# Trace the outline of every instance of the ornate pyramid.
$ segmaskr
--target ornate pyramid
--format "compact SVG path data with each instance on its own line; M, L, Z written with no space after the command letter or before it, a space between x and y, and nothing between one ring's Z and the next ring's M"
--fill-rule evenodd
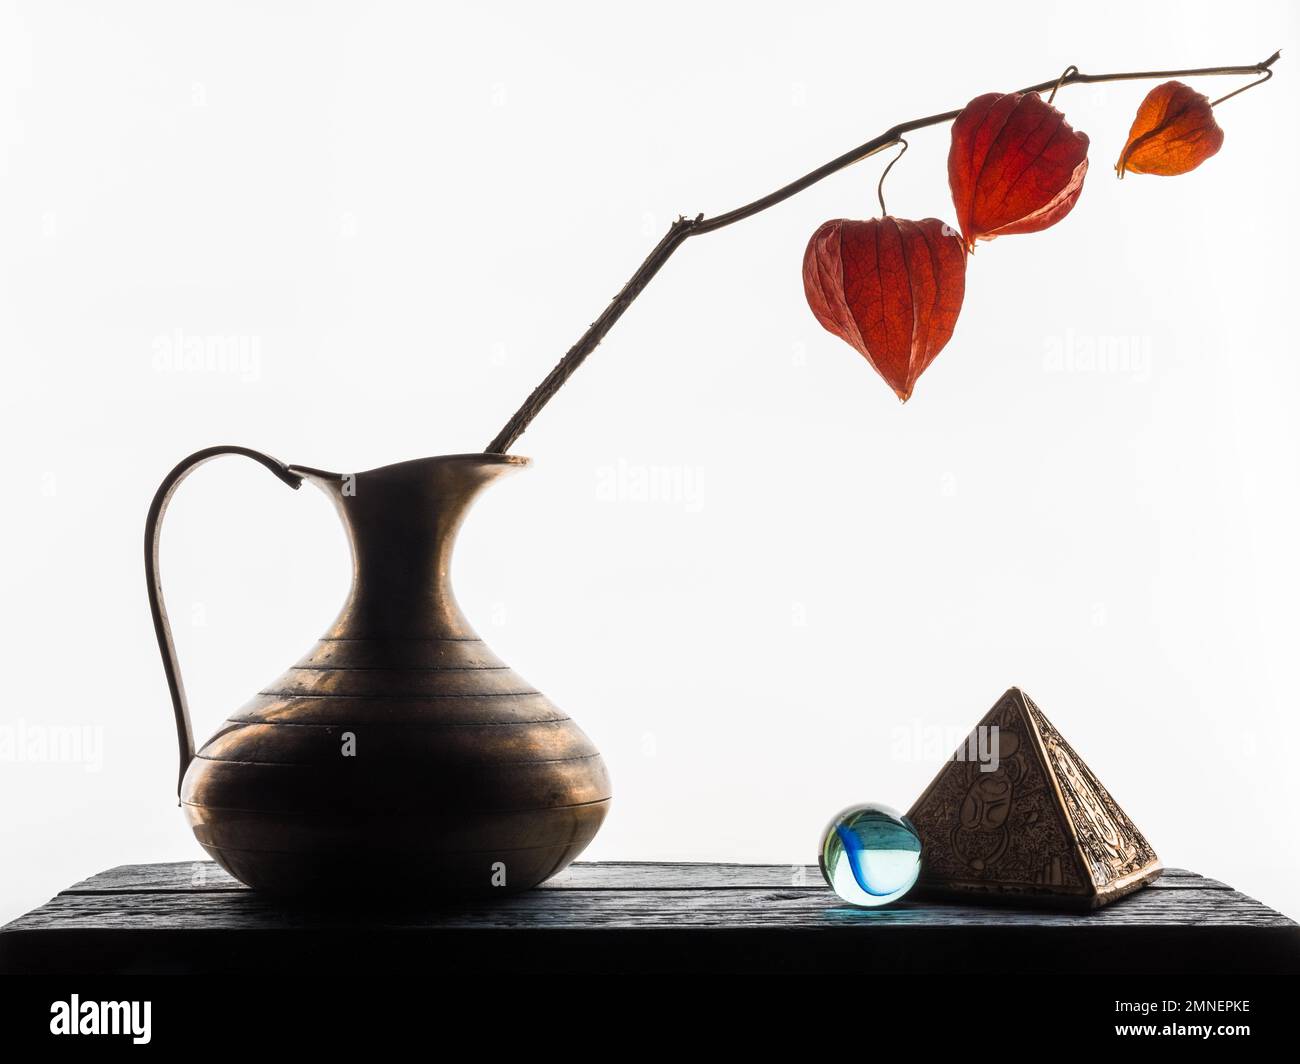
M999 700L913 806L908 814L923 842L923 872L917 888L929 894L1047 904L1064 907L1097 908L1135 890L1159 875L1161 866L1153 849L1086 765L1027 695L1014 686Z

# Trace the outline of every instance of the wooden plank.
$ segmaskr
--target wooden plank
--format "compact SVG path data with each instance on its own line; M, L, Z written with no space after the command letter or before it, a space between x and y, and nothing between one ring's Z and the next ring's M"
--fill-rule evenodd
M942 972L1300 972L1300 928L1266 907L1232 892L1214 891L1144 892L1095 913L1062 914L922 904L870 912L829 903L824 895L799 890L732 889L713 891L545 891L447 910L310 909L278 905L256 894L64 895L0 932L0 970L23 972L133 971L138 972L316 973L438 971L479 972L707 971Z
M887 977L918 973L947 978L965 975L1166 975L1300 974L1296 931L1251 927L1151 927L1134 934L1064 926L1045 934L1041 926L909 927L893 923L863 934L834 934L823 930L683 927L670 930L575 930L544 928L483 930L355 926L335 929L324 935L312 929L283 928L272 934L244 930L180 935L160 930L13 931L0 934L0 973L38 975L102 974L255 975L356 977L360 972L424 980L441 975L492 979L533 973L590 976L604 974L838 973Z
M541 886L543 890L559 890L720 889L779 887L825 892L826 888L816 865L747 865L704 863L606 862L579 862ZM240 892L248 889L210 860L159 864L122 865L97 874L75 884L62 893L92 893L145 891L193 893ZM1227 885L1181 869L1166 869L1152 889L1230 889Z
M536 892L444 907L357 905L355 899L330 904L290 904L255 893L174 895L169 893L63 894L6 926L6 931L151 928L176 931L277 930L292 928L330 929L352 927L471 929L673 929L691 927L725 930L739 926L779 930L836 928L857 934L889 926L1033 926L1043 928L1084 927L1097 931L1137 926L1201 927L1212 926L1295 928L1295 922L1236 891L1143 891L1094 912L1046 912L1039 910L917 902L875 911L847 907L826 890L735 888L718 890L570 890Z
M577 864L541 891L442 907L379 905L372 899L290 904L250 892L207 861L121 867L91 877L0 931L0 971L37 973L114 972L302 973L428 972L429 966L461 972L658 972L809 971L872 973L1045 972L1300 972L1300 926L1251 898L1188 871L1170 870L1159 888L1143 890L1097 912L1066 912L909 901L885 910L860 910L843 905L822 884L815 868L788 866Z

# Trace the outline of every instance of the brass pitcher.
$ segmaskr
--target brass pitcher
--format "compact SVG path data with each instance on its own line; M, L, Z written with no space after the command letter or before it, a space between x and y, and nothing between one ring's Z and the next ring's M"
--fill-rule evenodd
M349 476L290 465L248 448L222 445L197 452L172 469L153 499L145 527L145 562L150 605L173 705L180 749L179 798L198 842L221 866L253 889L283 894L370 890L410 895L489 894L531 888L564 868L587 846L606 816L612 792L600 753L575 723L498 659L473 630L458 606L448 578L454 539L470 504L487 484L529 463L525 457L483 453L422 458ZM162 517L177 486L196 466L225 453L255 459L294 489L308 479L331 498L345 525L355 563L351 592L336 621L303 658L232 715L197 753L160 584L158 557Z

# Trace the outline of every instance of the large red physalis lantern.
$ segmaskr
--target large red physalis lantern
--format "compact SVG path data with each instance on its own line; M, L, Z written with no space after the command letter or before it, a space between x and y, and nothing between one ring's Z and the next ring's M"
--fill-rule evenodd
M1035 93L986 94L973 99L954 121L948 166L949 180L959 226L967 247L973 250L976 240L991 240L999 236L1036 232L1048 228L1069 213L1080 194L1087 169L1088 136L1073 130L1061 113Z
M814 233L806 249L803 266L805 292L812 311L823 326L858 350L904 402L909 398L917 380L950 339L964 298L966 255L959 236L948 226L933 217L916 221L887 217L863 221L839 219L826 222Z

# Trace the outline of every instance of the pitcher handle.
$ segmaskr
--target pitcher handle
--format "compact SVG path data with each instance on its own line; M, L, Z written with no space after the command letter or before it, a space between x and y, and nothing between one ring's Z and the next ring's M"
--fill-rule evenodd
M159 551L162 520L172 496L183 480L197 467L218 456L233 454L245 456L263 465L290 487L298 489L303 478L292 472L289 466L270 456L252 449L230 445L205 448L185 458L164 479L153 498L145 523L144 547L147 588L153 623L170 693L176 723L180 760L177 791L178 800L184 775L195 754L193 735L187 702L162 591L159 567Z

